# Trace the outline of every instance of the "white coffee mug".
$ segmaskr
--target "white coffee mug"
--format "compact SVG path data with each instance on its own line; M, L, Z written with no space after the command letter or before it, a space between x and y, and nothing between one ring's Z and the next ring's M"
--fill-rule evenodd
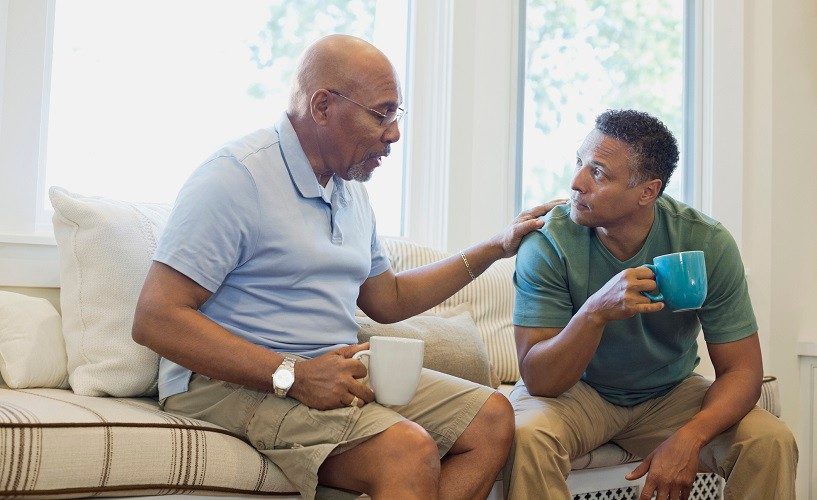
M358 352L354 355L352 359L368 358L368 371L369 385L373 390L377 402L384 405L404 405L409 403L414 396L420 377L424 354L424 340L392 337L373 336L369 339L370 349Z

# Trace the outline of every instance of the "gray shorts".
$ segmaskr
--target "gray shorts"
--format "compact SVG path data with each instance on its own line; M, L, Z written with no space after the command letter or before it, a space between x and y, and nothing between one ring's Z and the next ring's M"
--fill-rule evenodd
M485 402L495 391L491 388L435 371L423 369L415 398L407 405L386 407L373 402L360 408L346 407L325 411L310 409L293 398L279 398L269 393L259 391L194 374L187 392L174 395L161 402L164 410L184 416L211 422L241 436L279 467L305 499L314 498L318 480L318 469L327 457L346 451L399 422L408 419L421 425L437 443L440 457L445 455L476 415Z

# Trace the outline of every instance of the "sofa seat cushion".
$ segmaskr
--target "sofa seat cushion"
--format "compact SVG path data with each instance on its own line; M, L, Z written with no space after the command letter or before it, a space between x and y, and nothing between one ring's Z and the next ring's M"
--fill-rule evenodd
M180 417L161 411L155 399L80 397L69 390L53 389L0 389L0 491L11 496L62 498L86 496L110 496L205 492L219 494L290 492L296 491L276 466L244 441L222 428L202 421Z

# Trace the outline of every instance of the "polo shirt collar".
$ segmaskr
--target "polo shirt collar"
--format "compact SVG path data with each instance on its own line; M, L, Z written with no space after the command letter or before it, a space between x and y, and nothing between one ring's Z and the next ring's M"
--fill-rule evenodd
M302 196L307 198L322 197L322 188L319 183L302 147L295 131L285 112L275 126L279 138L282 154L284 158L286 167L289 171L291 179Z

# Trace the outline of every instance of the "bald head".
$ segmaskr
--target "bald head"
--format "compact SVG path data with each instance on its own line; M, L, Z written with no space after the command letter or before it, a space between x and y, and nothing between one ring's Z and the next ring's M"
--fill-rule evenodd
M291 89L288 114L293 117L305 117L309 112L311 96L319 89L330 89L354 94L357 89L368 89L373 81L392 80L397 84L396 72L386 56L378 49L366 41L356 37L347 35L331 35L319 39L307 48L302 55L298 67L296 76Z

